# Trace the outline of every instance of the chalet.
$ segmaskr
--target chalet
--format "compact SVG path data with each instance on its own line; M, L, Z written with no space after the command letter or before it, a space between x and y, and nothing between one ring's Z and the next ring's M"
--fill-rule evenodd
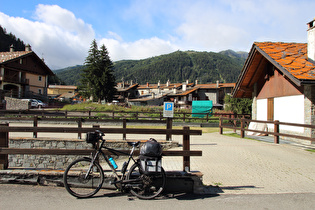
M123 81L122 83L118 83L116 88L117 90L118 95L115 96L116 99L121 103L125 103L127 99L133 99L138 97L138 93L137 89L139 85L137 84L132 84L132 81L130 84Z
M33 95L46 96L47 94L48 80L48 76L52 76L54 74L45 63L42 59L41 59L32 51L30 46L26 45L25 51L14 51L13 45L10 48L10 52L0 52L0 90L9 96L18 98L29 97L33 97Z
M308 43L258 42L254 43L241 73L239 77L232 95L237 98L253 98L252 113L252 119L268 121L278 120L282 122L286 122L306 124L315 124L315 62L315 19L308 24ZM280 126L280 129L289 133L305 133L305 136L314 137L315 133L308 129L303 129L302 127ZM272 125L267 125L269 130L273 130Z

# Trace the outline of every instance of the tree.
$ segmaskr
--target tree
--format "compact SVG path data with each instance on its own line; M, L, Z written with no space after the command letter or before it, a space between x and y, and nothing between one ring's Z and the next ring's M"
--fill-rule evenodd
M111 61L106 48L103 44L99 51L96 41L97 40L93 40L89 51L89 55L87 57L85 62L86 68L83 70L81 82L82 84L81 90L81 95L88 97L92 96L93 100L97 100L100 104L101 100L112 101L114 94L116 91L115 87L116 85L114 74L114 67L112 61Z
M252 103L252 99L246 98L233 98L229 95L226 95L224 99L224 100L226 107L225 109L228 111L232 111L237 114L251 114Z

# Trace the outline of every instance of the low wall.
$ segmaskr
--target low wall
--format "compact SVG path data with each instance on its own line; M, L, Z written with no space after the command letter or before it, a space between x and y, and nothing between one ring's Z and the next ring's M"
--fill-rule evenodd
M8 157L9 161L9 167L35 168L39 169L42 168L61 169L65 169L71 162L80 157L81 156L75 155L36 155L20 154L14 155L10 154ZM44 138L32 138L28 139L24 138L10 138L9 141L9 148L22 148L29 149L27 148L38 149L90 149L92 148L91 144L87 144L84 140L70 139L62 140L58 139ZM130 149L126 141L109 141L105 142L108 147L116 149ZM166 142L162 143L163 149L172 148L170 147L178 146L176 142Z
M7 97L5 97L6 106L6 110L28 110L30 107L30 105L28 101L24 101L20 99L13 98Z

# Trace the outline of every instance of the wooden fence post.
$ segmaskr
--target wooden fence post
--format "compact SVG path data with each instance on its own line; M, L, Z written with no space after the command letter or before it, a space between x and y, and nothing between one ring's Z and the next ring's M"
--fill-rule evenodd
M223 133L223 129L222 125L223 123L222 116L220 116L219 119L219 130L220 128L219 132L222 136Z
M172 139L172 133L171 135L169 131L173 130L172 129L172 118L169 118L168 116L166 124L167 128L166 126L167 131L166 138L167 141L171 141Z
M0 132L0 147L8 148L8 132ZM8 167L8 154L1 154L0 157L0 170L7 169ZM6 127L10 125L7 123L1 123L0 126L2 127Z
M35 115L34 117L33 124L34 129L36 129L38 126L38 116ZM37 138L37 131L36 131L34 132L33 133L33 138Z
M274 122L274 143L279 144L279 122L280 121L276 120Z
M241 138L244 138L245 136L245 121L244 116L241 120L241 131L240 129L241 135L240 133Z
M78 139L82 139L82 130L81 132L82 124L82 118L78 119Z
M126 140L126 127L127 121L125 117L123 120L123 130L124 128L123 133L123 140Z
M237 127L237 124L236 117L237 119L236 114L233 115L231 115L234 120L233 121L233 125L234 127L235 128ZM236 134L236 129L235 130L234 128L234 134L235 132Z
M184 128L183 126L184 132L185 130L183 137L183 151L190 151L190 136L189 132L190 128L185 126ZM183 171L189 172L190 170L190 156L185 156L184 154L183 159Z

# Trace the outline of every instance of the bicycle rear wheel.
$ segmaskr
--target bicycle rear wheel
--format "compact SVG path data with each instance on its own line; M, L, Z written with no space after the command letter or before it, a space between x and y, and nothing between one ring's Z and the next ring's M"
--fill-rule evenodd
M92 158L81 158L72 162L67 168L64 173L63 180L64 178L64 185L67 191L72 195L79 198L85 198L90 197L94 195L99 191L102 186L104 179L104 175L103 170L99 164L94 162L89 172L88 171L92 162Z
M130 192L135 196L141 199L152 199L161 194L165 186L166 180L166 176L165 172L163 168L161 168L161 172L155 173L150 173L148 174L144 173L141 167L138 163L134 163L136 164L133 164L128 173L126 179L130 181Z

